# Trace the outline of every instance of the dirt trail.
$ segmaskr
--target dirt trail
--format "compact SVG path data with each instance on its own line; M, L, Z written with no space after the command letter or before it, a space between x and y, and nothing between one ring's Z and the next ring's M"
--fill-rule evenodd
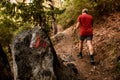
M73 35L72 27L68 29L63 32L64 34L64 39L56 45L55 46L56 51L59 56L60 54L60 56L63 60L68 61L65 63L70 62L74 63L79 71L79 73L82 77L84 80L93 80L90 78L91 76L95 78L97 76L96 80L101 80L101 76L104 76L104 73L103 75L101 71L101 73L98 71L101 69L97 68L98 70L96 70L96 66L91 66L89 62L89 55L86 53L82 54L84 55L84 58L83 59L79 59L77 56L78 51L79 52L78 48L78 44L74 45L73 43L74 37L72 37ZM72 56L73 60L70 60L69 62L69 56ZM100 76L97 75L102 75Z
M114 62L111 61L116 59L116 57L115 57L118 52L119 54L120 46L120 14L118 13L114 13L116 14L111 14L110 17L104 17L106 18L104 20L100 22L95 24L94 32L95 36L94 34L93 44L95 48L95 58L96 64L94 66L89 63L89 56L88 51L86 45L87 44L84 44L83 57L83 59L79 59L77 56L77 52L78 54L79 52L78 42L77 44L74 44L75 39L78 39L77 34L74 34L72 28L73 30L73 26L69 28L62 32L64 35L63 39L58 43L54 46L57 53L65 62L66 64L71 62L75 64L79 72L79 74L82 78L82 80L115 80L116 78L113 72L114 66L115 65ZM112 55L113 48L116 54L113 54ZM104 21L105 20L105 23ZM115 46L116 45L118 46Z

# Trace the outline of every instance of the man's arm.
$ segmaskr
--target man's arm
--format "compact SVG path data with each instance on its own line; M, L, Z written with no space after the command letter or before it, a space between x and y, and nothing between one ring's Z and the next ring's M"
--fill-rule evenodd
M75 30L76 28L77 30L80 26L80 22L77 22Z
M76 32L76 28L77 30L80 26L80 22L77 22L75 27L74 28L74 34Z

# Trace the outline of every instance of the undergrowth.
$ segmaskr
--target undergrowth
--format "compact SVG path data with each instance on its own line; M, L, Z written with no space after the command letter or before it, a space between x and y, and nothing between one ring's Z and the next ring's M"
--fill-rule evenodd
M64 3L68 5L67 6L63 6L63 8L66 8L66 11L62 14L57 16L58 25L59 24L63 26L63 29L65 29L69 27L75 23L77 22L77 17L81 14L81 10L84 8L88 8L89 10L89 12L92 16L93 14L94 19L95 19L99 20L97 19L103 16L103 15L107 15L111 13L111 12L120 11L120 5L119 0L110 0L112 1L104 0L66 0L67 2L68 3L64 2Z
M72 25L77 22L77 17L81 14L81 10L84 8L92 9L91 8L91 4L90 6L89 0L70 0L71 2L71 4L66 7L65 5L66 11L65 12L57 17L58 23L59 25L60 23L63 27L63 29L65 29L71 26Z

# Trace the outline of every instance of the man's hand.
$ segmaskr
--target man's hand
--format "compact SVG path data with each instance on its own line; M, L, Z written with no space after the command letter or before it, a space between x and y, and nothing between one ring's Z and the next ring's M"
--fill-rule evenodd
M76 33L76 27L74 27L73 32L74 33Z
M80 22L77 22L76 26L73 26L73 30L72 28L73 31L73 34L76 34L78 29L80 26Z
M77 30L80 26L80 22L77 22L76 27Z
M72 33L75 33L76 31L76 27L74 25L72 28Z

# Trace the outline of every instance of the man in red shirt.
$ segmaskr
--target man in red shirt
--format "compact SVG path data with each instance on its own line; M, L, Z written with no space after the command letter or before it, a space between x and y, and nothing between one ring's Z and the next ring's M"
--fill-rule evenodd
M80 28L80 39L79 43L80 53L79 52L78 57L82 58L83 56L82 55L83 43L86 38L87 41L87 45L89 50L90 58L90 63L93 64L94 64L94 58L93 54L94 52L92 43L93 33L93 28L92 30L93 26L93 17L89 14L88 13L88 9L84 9L83 8L82 13L83 14L79 15L78 20L76 26L75 30L76 29Z

